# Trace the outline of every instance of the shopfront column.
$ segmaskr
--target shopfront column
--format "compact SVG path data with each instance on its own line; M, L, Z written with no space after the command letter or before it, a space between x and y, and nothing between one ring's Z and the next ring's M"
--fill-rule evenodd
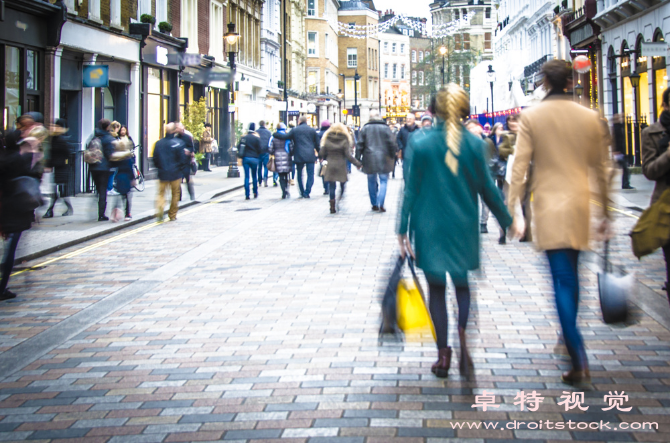
M140 143L142 139L140 135L140 85L141 81L140 76L140 63L132 63L130 66L130 79L131 83L128 92L128 129L132 139L136 141L136 143Z
M325 105L319 105L318 108L318 112L319 124L325 120L328 119L327 110L327 106Z
M63 50L62 48L48 48L45 54L45 95L44 118L46 124L54 121L60 117L60 95L61 73L61 61Z
M82 108L81 115L82 119L81 132L81 138L83 144L93 132L95 128L95 88L86 87L82 89ZM97 58L97 54L85 55L83 61L84 65L95 64Z

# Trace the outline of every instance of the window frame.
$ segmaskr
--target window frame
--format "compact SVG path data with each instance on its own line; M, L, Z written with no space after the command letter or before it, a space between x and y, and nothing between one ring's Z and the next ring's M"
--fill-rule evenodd
M308 31L307 34L307 53L308 57L319 57L319 53L318 49L319 43L318 32L316 31ZM311 53L312 49L310 49L310 36L314 35L314 46L313 51L315 52Z
M356 68L358 67L357 60L357 48L349 48L348 46L347 51L347 68ZM352 55L353 57L353 64L352 61Z
M317 13L318 4L318 0L307 0L307 16L310 17L316 17ZM312 3L312 7L310 10L310 1Z

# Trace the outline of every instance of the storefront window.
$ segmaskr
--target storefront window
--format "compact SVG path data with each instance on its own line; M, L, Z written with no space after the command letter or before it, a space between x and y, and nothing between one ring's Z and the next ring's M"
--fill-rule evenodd
M660 115L662 111L662 95L665 90L668 86L667 69L662 69L654 71L655 78L655 82L656 92L655 90L656 98L656 112L657 120Z
M151 94L160 94L161 92L160 87L161 89L161 81L160 77L161 73L160 69L148 68L148 86L147 91Z
M623 77L623 111L626 116L635 119L635 113L633 101L633 92L631 83L629 77ZM633 150L631 145L630 147L629 141L633 139L634 134L628 134L629 130L634 130L635 125L631 125L625 124L626 136L626 155L633 155Z
M26 53L27 74L26 79L26 88L30 90L35 90L39 89L39 69L38 62L39 60L38 55L35 51L29 50Z
M640 110L639 119L646 118L649 123L650 112L649 89L648 74L647 72L639 73L640 77L640 83L638 88L638 96L640 100L640 104L639 108Z
M109 88L103 88L103 118L113 121L114 119L114 99L112 94Z
M5 130L12 128L17 118L21 114L20 103L20 49L6 45L5 56L5 99L4 118Z
M148 157L153 157L153 151L156 143L164 134L164 128L169 116L169 103L170 83L168 71L149 67L147 78L147 122L148 120L147 129Z

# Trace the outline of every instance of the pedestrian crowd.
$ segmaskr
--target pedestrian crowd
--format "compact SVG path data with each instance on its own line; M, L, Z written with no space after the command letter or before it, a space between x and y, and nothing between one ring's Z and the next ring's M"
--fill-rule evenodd
M474 372L466 337L471 295L468 272L480 267L480 235L488 233L488 220L491 213L498 221L500 246L512 239L531 242L545 254L551 272L562 341L571 359L571 369L562 375L564 383L579 384L591 381L583 338L576 324L579 300L579 257L590 246L592 217L597 216L597 238L606 240L611 233L611 216L608 210L611 157L623 170L622 189L631 189L622 139L622 116L614 116L612 134L597 114L575 102L567 92L573 83L571 66L562 60L551 60L542 67L543 87L547 94L542 102L491 126L467 118L470 111L469 97L461 87L451 83L436 93L418 125L414 114L408 114L402 126L387 124L375 110L361 129L323 120L317 132L303 115L288 128L281 122L273 133L263 121L251 123L232 151L240 159L244 175L245 200L259 197L260 188L267 188L270 173L274 187L281 188L281 199L289 199L296 180L298 197L310 200L317 173L333 215L344 197L352 165L366 175L371 211L384 214L388 182L401 162L404 184L397 231L400 256L411 256L427 278L430 310L439 357L431 369L437 377L448 377L453 352L448 340L447 274L453 282L458 309L459 371L470 378ZM53 172L55 190L43 218L53 217L57 200L62 199L67 209L61 216L72 216L73 206L61 190L69 181L71 150L66 121L60 118L47 128L38 113L29 113L18 118L15 130L4 135L0 157L0 230L6 240L0 285L0 300L16 297L7 287L20 237L35 220L35 211L43 204L39 187L44 171ZM107 194L118 195L111 218L131 220L132 187L136 184L134 145L126 126L102 118L86 146L84 157L97 191L98 221L106 221ZM198 168L196 152L202 154L202 171L209 171L220 150L207 123L198 140L179 121L165 125L165 136L154 145L153 158L159 181L156 202L156 218L163 222L167 189L171 194L167 219L175 222L184 182L192 201L195 197L192 176ZM643 175L656 182L651 204L670 197L670 92L670 88L664 92L660 119L642 132ZM661 244L670 280L670 232ZM590 178L598 185L595 194L600 202L596 214L591 211Z

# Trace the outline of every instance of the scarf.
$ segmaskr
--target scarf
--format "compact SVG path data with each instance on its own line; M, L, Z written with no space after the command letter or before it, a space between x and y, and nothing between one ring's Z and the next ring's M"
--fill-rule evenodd
M664 109L660 115L660 121L661 125L665 128L666 132L670 132L670 111L665 111Z
M289 153L290 155L290 141L288 140L285 141L285 146L284 146L286 153ZM285 129L280 129L276 132L283 133L287 132L286 131Z

